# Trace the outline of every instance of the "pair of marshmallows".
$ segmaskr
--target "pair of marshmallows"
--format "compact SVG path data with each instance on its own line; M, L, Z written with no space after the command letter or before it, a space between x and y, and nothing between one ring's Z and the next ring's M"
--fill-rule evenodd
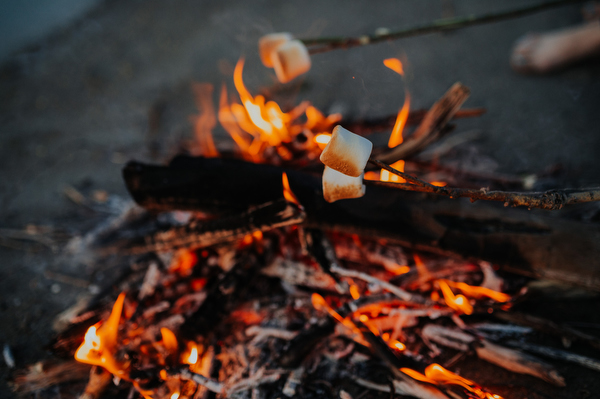
M328 202L333 202L342 199L359 198L365 194L365 187L363 183L364 170L370 156L373 145L369 140L361 136L357 135L338 125L333 130L331 138L329 142L321 154L320 159L326 166L323 174L323 189L324 199Z
M274 33L263 36L259 40L259 53L263 64L269 68L274 68L278 80L282 83L286 83L303 74L309 71L311 67L311 61L310 56L306 47L300 40L295 40L290 33Z

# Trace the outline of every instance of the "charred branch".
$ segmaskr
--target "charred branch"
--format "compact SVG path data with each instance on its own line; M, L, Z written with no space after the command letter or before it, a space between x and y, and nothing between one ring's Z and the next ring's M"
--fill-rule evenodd
M236 240L256 231L264 232L277 228L302 223L304 219L304 214L298 206L284 200L277 200L257 206L246 212L212 220L194 220L185 225L173 227L169 226L166 230L153 233L152 235L144 235L132 238L126 237L115 245L101 248L104 253L116 253L128 255L140 254L152 252L163 252L175 250L182 248L194 249Z

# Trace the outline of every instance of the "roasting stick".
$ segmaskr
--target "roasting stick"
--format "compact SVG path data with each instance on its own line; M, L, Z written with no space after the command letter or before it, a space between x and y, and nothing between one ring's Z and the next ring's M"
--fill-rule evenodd
M479 16L471 15L452 18L442 19L430 23L396 31L378 33L356 37L330 37L310 38L300 39L301 42L308 47L309 54L314 54L327 52L339 49L345 49L379 43L383 41L392 40L440 32L493 22L502 21L527 15L546 10L552 8L569 4L583 2L583 0L553 0L495 13L484 14Z
M557 210L566 205L589 202L600 201L600 187L584 189L557 189L544 192L520 192L488 191L485 189L473 189L442 187L434 186L415 177L399 171L380 161L370 159L369 162L375 165L403 178L413 184L364 180L364 184L374 186L393 188L409 191L426 192L451 197L451 198L462 197L470 198L472 203L478 200L503 201L505 206L526 206L530 208L538 208L548 210Z

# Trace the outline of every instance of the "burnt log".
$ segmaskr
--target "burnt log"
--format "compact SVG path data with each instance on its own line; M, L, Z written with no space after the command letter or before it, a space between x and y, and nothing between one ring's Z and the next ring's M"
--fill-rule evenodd
M285 170L275 166L249 163L232 159L210 159L179 156L167 166L149 165L131 161L124 169L123 174L130 193L138 204L153 211L191 210L223 215L242 212L252 207L283 198L282 173L287 172L291 188L306 212L305 227L392 240L406 247L475 260L487 260L509 271L532 277L552 279L600 290L600 225L548 216L546 212L502 207L499 203L480 202L472 204L465 200L443 198L431 194L401 191L384 187L370 187L363 198L328 203L322 198L321 177L296 170Z

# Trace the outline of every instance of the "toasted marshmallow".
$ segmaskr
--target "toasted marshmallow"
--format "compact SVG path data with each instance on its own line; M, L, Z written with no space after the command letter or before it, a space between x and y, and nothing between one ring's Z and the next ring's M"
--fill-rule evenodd
M259 40L259 52L262 63L267 67L271 69L274 65L271 56L276 49L283 44L293 40L293 36L289 33L273 33L262 36Z
M363 183L363 175L356 177L352 177L325 166L323 177L323 194L326 201L331 203L341 199L361 198L365 193L365 186Z
M272 53L270 57L278 80L282 83L286 83L299 76L309 71L311 67L311 61L310 56L306 47L300 40L292 40L278 46Z
M349 176L357 177L362 174L372 151L373 144L367 139L361 136L357 135L338 125L333 130L331 139L320 156L320 160L327 166Z

